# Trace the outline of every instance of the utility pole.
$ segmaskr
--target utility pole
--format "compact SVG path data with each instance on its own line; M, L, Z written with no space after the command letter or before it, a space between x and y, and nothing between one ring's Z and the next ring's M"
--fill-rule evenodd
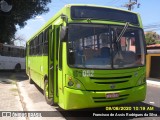
M132 6L137 5L137 9L138 7L139 9L140 3L137 3L137 0L129 0L129 3L128 3L123 6L129 8L127 9L131 11L132 10Z

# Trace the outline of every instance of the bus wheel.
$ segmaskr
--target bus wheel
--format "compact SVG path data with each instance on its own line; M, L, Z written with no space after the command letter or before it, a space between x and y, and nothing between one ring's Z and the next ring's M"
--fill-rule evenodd
M29 83L32 84L34 83L30 76L29 77Z
M54 106L53 98L48 98L48 93L49 95L48 88L48 80L45 80L44 87L44 92L43 90L45 98L45 99L47 103L48 104L52 106L53 104Z
M20 64L16 64L14 71L17 72L21 71L21 65Z

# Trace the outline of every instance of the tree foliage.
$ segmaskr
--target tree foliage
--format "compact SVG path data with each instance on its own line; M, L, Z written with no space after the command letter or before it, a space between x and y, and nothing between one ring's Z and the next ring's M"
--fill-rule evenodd
M48 9L47 4L51 2L51 0L12 0L12 3L13 7L10 13L6 15L5 14L1 12L0 15L0 43L4 43L5 42L10 43L11 39L15 37L16 29L16 25L19 25L21 29L22 28L26 25L26 21L34 17L43 13L45 13L49 11L49 7Z
M149 45L156 44L159 37L159 35L155 32L148 32L145 34L146 44Z

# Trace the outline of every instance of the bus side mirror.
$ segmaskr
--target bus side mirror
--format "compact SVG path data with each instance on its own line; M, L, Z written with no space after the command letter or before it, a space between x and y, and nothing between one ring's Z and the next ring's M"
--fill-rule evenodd
M66 40L67 38L68 28L66 26L62 26L60 33L60 41L62 42Z

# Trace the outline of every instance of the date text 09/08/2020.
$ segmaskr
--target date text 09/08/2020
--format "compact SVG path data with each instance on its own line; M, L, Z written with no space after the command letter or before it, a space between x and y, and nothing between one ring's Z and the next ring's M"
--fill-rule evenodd
M152 107L140 106L133 106L135 107L127 106L128 107L124 106L126 107L119 106L116 106L112 107L106 107L106 108L107 111L111 110L115 110L122 111L120 110L133 111L150 111L154 110L154 107L150 106Z

